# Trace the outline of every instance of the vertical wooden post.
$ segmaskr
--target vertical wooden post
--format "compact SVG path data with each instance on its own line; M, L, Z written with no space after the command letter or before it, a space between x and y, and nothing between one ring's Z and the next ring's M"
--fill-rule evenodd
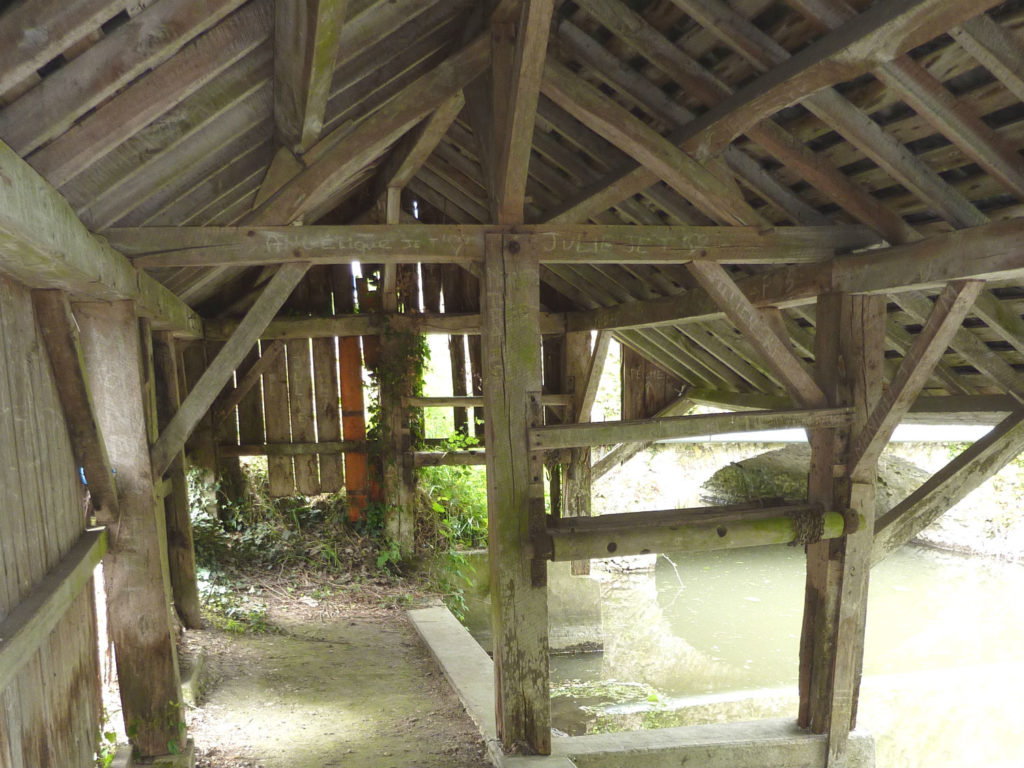
M533 248L510 235L486 235L482 337L485 380L487 490L497 731L506 752L550 753L550 713L545 560L534 558L534 541L544 524L542 463L538 455L530 452L528 429L540 419L541 345L539 326L539 265Z
M816 348L816 379L831 405L849 405L855 409L852 426L843 430L817 430L811 434L812 454L808 496L829 509L849 511L847 534L841 539L808 545L804 625L801 647L799 723L815 732L829 734L828 766L841 768L846 762L848 733L854 726L862 665L865 618L875 506L875 463L860 468L857 476L849 476L848 453L852 438L863 428L880 395L885 307L880 297L834 295L818 298ZM867 523L854 531L858 513Z
M171 482L171 492L164 500L170 579L174 604L183 625L190 629L202 628L200 605L197 587L193 538L189 510L187 482L185 474L184 453L179 453L168 471ZM158 332L153 335L154 365L156 392L157 422L160 430L164 429L179 406L181 398L178 387L177 360L173 335L168 332Z
M103 564L108 608L108 629L115 646L124 722L133 745L143 757L163 755L185 748L185 731L178 666L172 632L166 573L162 565L156 498L147 437L140 338L133 305L128 302L80 305L76 309L97 420L105 437L111 465L116 472L120 520L109 532L110 544Z
M566 410L567 420L572 421L579 415L579 421L589 421L589 413L581 413L581 406L586 392L591 359L590 332L572 332L566 334L564 347L567 391L573 395L572 406ZM563 517L591 517L591 448L570 449L569 460L563 472ZM590 573L590 560L573 560L570 567L572 575L586 575Z
M464 396L468 394L467 379L466 336L454 334L449 336L449 352L454 396ZM441 265L445 312L451 313L464 311L463 282L460 275L462 268L456 265ZM453 408L454 430L456 434L469 435L469 416L467 408Z
M386 510L386 530L391 541L397 544L404 555L413 552L415 541L415 475L412 465L412 449L408 411L403 401L406 396L411 395L408 364L409 350L406 345L412 341L406 333L386 332L381 341L381 361L387 361L390 366L398 365L402 371L390 381L385 381L383 376L378 376L380 405L381 435L383 450L383 488ZM410 298L418 293L416 284L409 285L407 280L399 280L399 269L394 265L385 265L382 270L382 284L380 290L380 309L384 314L386 323L399 312L399 291L404 293L404 308L407 313L414 310ZM400 220L401 188L389 187L385 200L385 219L387 224L398 224ZM416 280L415 267L411 273L403 275Z

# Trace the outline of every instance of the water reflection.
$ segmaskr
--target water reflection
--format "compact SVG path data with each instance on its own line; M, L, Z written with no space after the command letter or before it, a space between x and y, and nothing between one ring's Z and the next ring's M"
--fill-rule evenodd
M599 600L592 630L603 644L604 654L552 658L552 678L556 691L571 688L577 697L555 697L556 727L571 733L795 716L798 643L803 599L804 564L801 550L777 547L661 557L652 572L621 575L594 571L600 590L576 588L581 600ZM1024 766L1024 740L1020 723L1024 693L1024 566L906 547L872 570L860 723L876 735L878 767L905 768L947 766ZM551 589L559 589L561 577L555 573ZM608 686L607 680L640 685ZM584 681L567 687L567 680Z

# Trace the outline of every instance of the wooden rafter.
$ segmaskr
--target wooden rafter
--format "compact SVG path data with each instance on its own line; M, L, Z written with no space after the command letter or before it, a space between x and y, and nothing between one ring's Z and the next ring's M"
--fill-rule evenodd
M495 160L493 199L497 224L511 224L523 222L527 178L536 112L554 4L553 0L522 0L521 14L517 25L502 21L500 15L492 21L492 80L494 111L493 140L496 144L493 154Z
M1008 89L1020 100L1024 101L1024 43L1021 39L1019 33L1015 34L1005 29L986 15L980 15L964 23L960 28L951 30L950 34L976 59L988 69Z
M701 133L700 146L708 154L718 153L740 134L785 107L839 82L850 80L903 53L996 4L997 0L970 2L966 0L894 0L874 5L837 29L781 62L694 121L694 128ZM694 8L693 0L681 0L675 3L692 13Z
M242 4L243 0L163 0L148 8L47 78L30 92L0 112L0 137L20 154L25 155L68 129L74 121L142 73L160 64L199 33L209 28ZM160 29L162 34L152 34L153 29Z
M374 183L374 200L383 200L390 188L404 188L417 173L436 148L465 104L465 96L461 90L447 99L415 130L406 135L399 143L377 173Z
M763 221L743 199L731 176L724 178L688 155L648 126L560 64L550 61L546 64L542 89L546 95L590 128L632 155L653 174L646 186L661 178L711 217L724 224L753 225Z
M350 131L344 127L325 137L304 156L305 168L285 184L264 203L245 218L247 224L290 224L329 199L367 165L375 160L399 138L463 87L483 70L489 59L489 40L485 37L480 37L405 88L384 106Z
M271 32L270 0L259 0L243 7L197 38L187 47L127 87L47 145L30 154L27 161L55 187L60 187L105 156L158 117L197 91L268 40Z
M806 407L824 407L826 403L825 395L805 368L802 360L797 357L789 343L788 333L773 322L771 314L764 314L769 310L756 308L721 266L717 264L692 262L689 266L690 271L708 294L743 334L778 380L783 384L797 402Z
M295 152L302 153L317 141L324 126L326 108L344 21L350 0L296 0L296 2L275 2L274 116L279 140Z

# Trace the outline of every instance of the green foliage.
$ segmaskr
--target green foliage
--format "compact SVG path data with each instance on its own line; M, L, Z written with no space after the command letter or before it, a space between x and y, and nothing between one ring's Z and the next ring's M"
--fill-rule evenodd
M201 602L206 618L216 627L222 630L238 634L249 632L256 633L266 633L269 629L266 618L266 606L256 598L255 588L250 586L246 591L244 585L240 585L222 573L212 572L206 569L199 569L197 573L197 583Z
M101 729L97 738L97 750L95 756L95 762L96 768L110 768L116 755L117 747L117 734L112 731L105 731ZM104 714L104 720L106 720L105 713Z

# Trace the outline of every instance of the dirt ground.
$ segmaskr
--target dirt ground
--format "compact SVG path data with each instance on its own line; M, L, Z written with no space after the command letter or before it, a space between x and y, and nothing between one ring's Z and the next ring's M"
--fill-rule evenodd
M264 634L230 634L215 630L188 631L183 638L183 662L201 651L205 658L204 689L198 707L189 711L188 729L197 747L197 768L325 768L339 766L383 768L482 768L489 765L481 737L401 609L348 603L340 599L316 600L308 597L271 600L267 618L275 631Z

